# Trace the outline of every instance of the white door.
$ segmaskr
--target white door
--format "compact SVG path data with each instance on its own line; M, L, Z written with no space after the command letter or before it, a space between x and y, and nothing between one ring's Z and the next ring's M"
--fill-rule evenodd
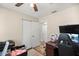
M22 44L26 44L25 45L27 49L31 48L32 44L31 43L32 36L31 38L32 34L32 30L31 32L32 26L31 22L23 20L23 40Z
M36 47L36 46L40 45L40 41L41 37L40 39L41 35L40 28L40 24L37 22L32 22L32 42L31 40L32 44L32 47Z
M21 43L25 44L25 45L27 49L38 46L39 44L40 46L40 38L41 40L40 36L41 36L40 32L41 34L40 29L40 24L37 22L35 22L23 21L23 42Z
M42 39L44 42L48 42L49 40L47 38L47 22L44 22L42 25Z

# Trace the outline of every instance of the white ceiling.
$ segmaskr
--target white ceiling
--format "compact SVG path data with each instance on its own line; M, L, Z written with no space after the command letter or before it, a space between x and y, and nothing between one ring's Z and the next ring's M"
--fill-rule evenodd
M0 6L11 9L12 10L22 13L26 14L27 15L32 16L38 18L46 16L51 14L53 13L51 12L56 10L58 12L71 6L75 5L77 4L65 3L37 3L38 8L38 12L33 12L35 11L31 8L33 7L30 7L30 3L24 3L22 6L18 7L15 6L16 3L1 3Z

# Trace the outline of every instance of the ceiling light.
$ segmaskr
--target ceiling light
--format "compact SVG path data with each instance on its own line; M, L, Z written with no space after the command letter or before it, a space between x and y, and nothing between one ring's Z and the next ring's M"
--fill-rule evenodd
M34 4L32 3L29 5L32 7L34 7Z

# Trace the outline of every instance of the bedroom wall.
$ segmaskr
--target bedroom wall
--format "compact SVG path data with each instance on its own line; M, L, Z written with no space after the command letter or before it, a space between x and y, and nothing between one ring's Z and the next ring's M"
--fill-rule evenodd
M48 21L47 22L47 31L48 39L50 35L55 34L59 34L59 26L62 25L75 24L79 24L79 6L74 6L69 8L68 8L62 11L60 11L56 13L50 15L39 19L40 20Z
M0 7L0 41L11 40L15 41L16 45L19 45L21 43L22 39L22 19L33 21L38 21L36 18L26 15L18 13L14 11L4 8Z

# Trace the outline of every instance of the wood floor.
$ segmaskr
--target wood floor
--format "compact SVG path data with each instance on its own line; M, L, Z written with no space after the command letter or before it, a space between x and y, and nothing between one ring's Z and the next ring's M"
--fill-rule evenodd
M29 50L28 51L28 56L45 56L45 47L42 45L39 46L34 48L33 48Z
M43 56L43 55L39 53L39 52L34 49L30 49L28 52L28 56Z
M34 49L41 54L43 55L47 54L45 52L45 47L44 47L41 45L35 48Z

